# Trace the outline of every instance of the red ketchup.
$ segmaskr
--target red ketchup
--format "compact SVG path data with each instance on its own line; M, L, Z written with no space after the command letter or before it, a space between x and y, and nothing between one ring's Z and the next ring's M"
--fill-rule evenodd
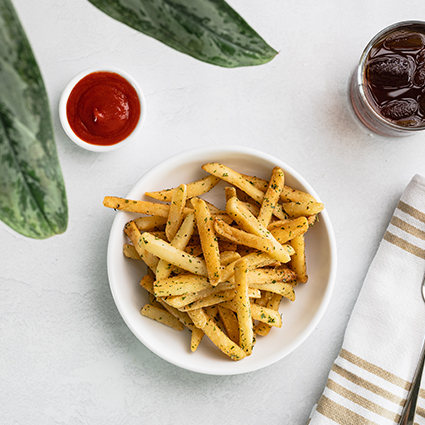
M81 139L88 143L95 145L107 146L117 144L129 136L135 128L140 118L140 102L136 90L128 81L117 73L102 71L89 74L80 80L72 90L68 99L66 108L67 118L72 131Z

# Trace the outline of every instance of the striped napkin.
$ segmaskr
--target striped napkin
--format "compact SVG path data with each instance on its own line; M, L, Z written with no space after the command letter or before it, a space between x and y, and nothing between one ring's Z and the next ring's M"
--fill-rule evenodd
M349 321L344 338L342 348L329 374L325 390L313 410L308 425L364 425L387 425L398 424L418 362L425 335L425 306L420 290L425 271L425 177L416 174L407 186L399 202L374 259L370 267ZM415 422L420 425L425 424L425 379L422 383Z

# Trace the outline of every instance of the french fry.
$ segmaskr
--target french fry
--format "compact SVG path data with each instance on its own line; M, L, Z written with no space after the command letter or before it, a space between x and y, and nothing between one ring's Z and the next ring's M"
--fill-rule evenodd
M149 293L153 294L154 292L154 278L148 274L142 278L140 282L140 286L147 290Z
M150 253L138 244L141 234L134 222L128 222L125 227L124 231L131 241L137 253L150 269L155 270L159 261L158 257Z
M224 267L236 261L241 258L240 254L237 252L232 250L230 251L221 251L220 254L220 262L222 267Z
M186 306L200 300L208 297L212 295L217 294L230 289L234 289L234 284L229 282L221 282L217 286L208 288L195 293L173 296L168 296L163 299L170 305L178 309L181 309Z
M279 306L282 298L282 296L278 294L273 294L269 299L266 304L265 306L273 310L278 311ZM254 328L255 333L264 336L266 336L269 332L271 329L273 327L265 323L259 322Z
M182 312L166 303L163 299L158 299L158 301L165 310L166 310L173 316L181 322L184 326L193 331L195 328L193 322L190 318L188 314L186 312Z
M317 202L309 201L307 202L290 202L283 204L283 208L290 218L294 218L302 216L309 216L314 215L320 213L324 208L324 204Z
M225 197L226 201L232 197L237 197L237 192L235 187L227 187L229 186L225 187Z
M182 222L184 217L183 213L187 197L187 190L186 185L182 184L173 193L170 206L169 213L166 224L165 231L168 241L172 241L178 230Z
M167 219L166 217L152 216L143 216L145 217L140 217L133 220L138 228L140 232L147 231L152 231L162 227L166 225Z
M203 276L207 276L207 268L204 260L189 254L184 251L174 247L170 244L154 236L148 232L142 233L136 242L138 247L146 250L159 258L163 259L169 263L195 274Z
M156 216L168 218L170 208L169 204L156 203L147 201L142 201L134 200L123 198L118 197L106 196L104 199L103 204L105 207L112 208L116 210L138 213L152 216ZM183 211L185 215L194 210L185 207Z
M316 202L315 198L309 194L300 190L294 189L285 185L284 186L281 193L280 198L282 202L307 202L311 201ZM254 186L264 192L266 191L269 183L267 180L262 179L255 176L250 176L243 174L241 175L247 180Z
M226 331L227 336L233 341L237 344L239 344L239 327L238 320L236 315L233 311L223 308L219 303L218 308L219 315L222 321Z
M305 248L305 240L303 235L295 237L290 241L291 245L294 249L295 253L291 258L291 266L294 271L298 277L298 281L302 283L306 283L308 279L306 267Z
M209 281L213 286L217 285L220 281L221 266L220 259L218 242L213 225L213 218L205 202L199 198L192 198L191 202L194 209L195 217L198 231L203 252L208 274Z
M208 192L213 188L219 183L220 179L211 175L207 176L194 182L187 184L187 195L188 199L194 197L198 197ZM178 189L174 188L155 192L147 192L144 194L154 199L166 202L171 202L172 194Z
M212 162L203 165L202 169L214 176L219 178L231 184L246 193L252 198L258 202L261 203L265 193L251 184L238 172L229 167L217 162Z
M249 283L253 283L266 284L278 282L290 283L295 281L297 276L295 272L287 267L280 268L266 269L265 268L249 270L247 276Z
M260 223L266 228L269 224L271 220L274 210L280 198L281 192L284 185L284 174L283 170L279 167L275 167L272 171L270 181L264 196L259 214L257 218Z
M202 276L191 274L182 274L174 277L158 280L156 280L154 284L154 292L156 296L160 297L169 296L184 295L190 293L195 293L206 289L211 288L211 284L206 276Z
M254 234L243 231L235 227L229 225L223 221L215 217L214 222L214 227L215 231L218 235L227 239L239 245L243 245L249 247L265 252L269 252L273 249L273 245L272 241L266 238L258 236Z
M161 304L162 308L166 310L177 319L185 326L191 330L195 329L193 323L187 313L182 312L166 303L163 299L158 299L158 302ZM149 294L154 295L154 278L147 274L142 278L140 282L140 286L141 286L149 292Z
M292 301L295 301L295 293L293 285L286 283L282 282L268 283L261 283L253 282L249 284L249 288L254 289L258 289L262 291L266 291L278 294Z
M193 234L195 229L195 222L194 213L189 213L184 220L173 239L171 240L170 245L178 249L183 250L185 249ZM172 265L166 261L162 259L160 259L156 268L156 279L164 279L169 277L172 271Z
M191 334L191 351L194 352L198 347L202 339L205 334L204 333L201 329L194 327Z
M243 258L237 261L235 268L235 281L236 293L235 300L237 307L236 312L239 325L239 342L241 347L248 356L252 353L253 341L253 324L251 314L251 306L248 291L248 283L247 276L248 270L246 261Z
M150 318L170 327L176 330L181 331L183 330L183 326L181 322L168 312L167 311L152 305L146 304L141 310L142 315Z
M209 173L233 185L249 195L252 198L256 201L261 204L263 200L264 196L264 192L254 186L244 178L241 174L234 170L220 163L216 162L205 164L201 167ZM277 205L272 213L281 219L285 219L286 215L280 206Z
M283 263L287 263L290 259L290 254L293 250L288 250L287 246L282 246L264 226L255 218L237 198L230 198L226 204L226 209L229 215L233 217L236 222L245 230L258 236L263 237L271 241L274 249L267 251L270 256Z
M277 261L267 253L258 252L254 252L246 255L242 257L247 263L248 269L252 269L269 266L269 265L273 264ZM229 280L234 274L234 269L236 261L231 263L222 270L221 277L222 282Z
M281 198L282 202L286 203L289 202L316 202L316 199L314 197L307 193L287 186L284 186L284 187L281 194Z
M270 325L274 327L282 327L282 320L280 314L276 311L267 307L264 307L251 302L251 314L253 319ZM237 312L237 305L235 300L231 300L233 301L228 301L221 304L222 308L227 308L233 311Z
M141 260L141 258L137 252L133 245L129 244L124 244L123 247L123 253L125 256L126 257L130 259Z
M253 215L256 217L258 217L260 213L261 206L254 204L251 202L243 202L243 203L245 206L251 213ZM239 200L239 197L238 198Z
M229 289L231 290L222 291L215 294L210 295L199 300L193 302L180 308L180 311L184 311L188 312L194 310L211 306L227 301L234 299L234 289Z
M302 235L306 233L309 227L308 219L303 216L294 219L290 219L283 221L277 221L268 227L268 229L279 243L284 244L288 242L295 237Z
M191 311L189 314L196 327L202 330L219 349L233 360L237 361L243 359L246 355L244 351L220 330L215 321L201 309Z

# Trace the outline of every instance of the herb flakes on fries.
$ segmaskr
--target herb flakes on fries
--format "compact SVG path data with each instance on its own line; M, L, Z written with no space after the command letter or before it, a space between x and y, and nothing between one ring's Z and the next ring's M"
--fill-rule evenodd
M142 215L126 223L124 231L129 240L123 245L123 255L130 261L139 260L147 264L147 274L140 277L140 287L149 293L150 303L140 307L142 315L179 331L187 328L192 333L187 348L195 352L205 334L216 347L233 360L240 360L252 354L257 336L265 337L272 328L281 328L283 321L278 309L282 302L295 302L296 284L308 282L305 248L305 236L309 228L316 223L324 205L305 192L286 186L284 170L278 167L271 170L269 180L243 174L221 163L211 162L201 167L209 174L196 182L183 183L173 188L144 194L157 202L128 199L110 196L104 198L103 206ZM213 190L222 192L223 206L212 204L201 197Z

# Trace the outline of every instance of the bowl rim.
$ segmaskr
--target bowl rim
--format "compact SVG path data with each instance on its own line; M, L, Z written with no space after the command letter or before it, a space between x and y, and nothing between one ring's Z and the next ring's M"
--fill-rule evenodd
M221 370L196 367L181 361L168 353L161 352L148 341L141 339L138 335L139 331L134 327L127 316L123 305L112 281L112 258L115 232L122 232L122 228L116 228L119 220L119 214L114 218L107 247L107 270L110 289L115 303L124 321L134 335L144 346L164 360L186 370L203 374L220 376L241 374L255 371L271 365L287 356L302 344L311 334L322 318L329 304L335 286L337 266L337 250L335 236L328 212L324 209L321 213L320 221L324 223L326 233L329 243L329 273L322 301L312 319L298 337L283 352L279 352L258 366L244 366L243 361L235 363L239 366L231 370ZM236 145L216 146L201 147L184 150L161 161L148 170L133 186L125 197L131 198L133 192L138 185L156 171L157 167L163 167L187 161L188 157L194 157L208 154L211 158L215 154L246 154L272 162L290 174L303 185L316 200L320 202L320 198L312 187L299 173L286 163L271 155L255 149Z
M146 102L144 94L139 84L131 75L119 68L111 66L105 66L103 67L91 67L84 70L75 75L68 83L65 87L61 95L59 102L59 116L62 127L69 138L77 145L87 150L95 152L109 152L126 146L132 142L138 136L146 118ZM116 73L128 81L136 91L140 104L140 116L137 124L131 134L121 141L113 145L102 146L89 143L78 137L73 131L70 126L67 118L66 107L68 99L75 85L82 79L88 75L96 72L105 72Z

